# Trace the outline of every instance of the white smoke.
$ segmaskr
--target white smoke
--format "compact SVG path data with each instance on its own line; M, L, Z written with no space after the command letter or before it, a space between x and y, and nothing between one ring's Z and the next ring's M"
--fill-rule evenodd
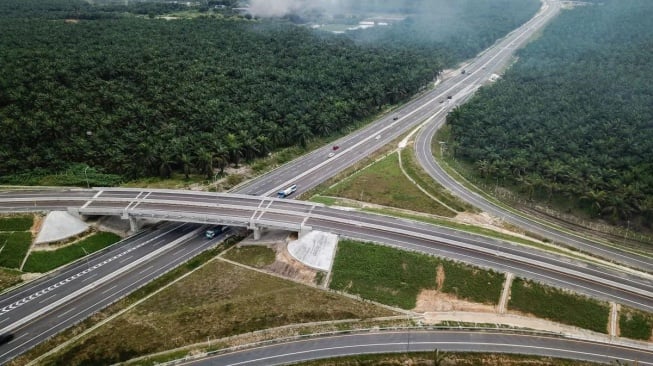
M249 13L258 17L281 17L289 14L302 12L314 9L321 9L329 11L334 11L342 8L343 0L250 0L249 5Z

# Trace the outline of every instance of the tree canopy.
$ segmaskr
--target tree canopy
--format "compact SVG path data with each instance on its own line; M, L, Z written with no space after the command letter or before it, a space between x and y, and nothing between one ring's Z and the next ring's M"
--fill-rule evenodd
M579 207L605 218L624 221L639 218L648 226L653 220L653 68L653 30L650 19L653 3L646 0L601 0L564 12L547 27L542 36L518 53L519 60L496 85L481 89L477 96L449 116L455 155L476 165L479 174L517 185L532 195L551 198L554 194L569 198Z
M173 170L196 171L211 176L214 170L257 157L279 148L305 144L316 136L329 136L379 112L384 106L404 101L437 76L442 67L474 53L531 16L538 1L496 0L503 5L519 10L520 17L496 21L505 8L487 8L484 0L451 1L450 6L465 10L469 25L464 43L452 35L427 42L397 42L409 33L412 22L390 28L374 42L365 41L363 34L335 35L277 21L202 16L192 19L165 20L141 15L144 9L160 13L169 10L165 4L94 6L78 0L5 0L0 3L0 50L0 130L4 142L0 146L0 181L18 183L26 172L58 172L74 164L87 164L103 172L129 178L158 175L168 177ZM440 27L455 26L457 19L443 17Z

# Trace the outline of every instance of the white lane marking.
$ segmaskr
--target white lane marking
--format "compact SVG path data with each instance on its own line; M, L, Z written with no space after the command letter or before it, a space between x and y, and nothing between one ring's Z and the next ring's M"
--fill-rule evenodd
M100 293L103 295L108 292L117 287L117 285L115 285L102 292Z
M50 296L45 298L38 302L40 304L41 304L57 296L57 294L54 294Z
M128 249L89 268L75 274L48 287L40 290L15 302L0 309L0 314L4 314L48 293L78 278L87 274L92 271L105 265L151 242L160 238L176 228L173 228L166 232L165 232L158 236L135 246L132 246Z
M132 258L134 256L132 255L129 256L119 261L118 263L122 263L121 264L126 261Z
M65 315L75 310L77 308L75 307L72 308L61 314L56 317L59 318L60 318Z
M153 265L150 266L144 269L137 273L139 274L143 274L143 273L148 271L154 267Z
M89 204L93 202L93 200L100 196L104 191L102 190L100 190L89 200L80 208L86 208Z
M97 276L97 273L95 273L91 275L86 277L85 278L81 280L81 282L85 282Z

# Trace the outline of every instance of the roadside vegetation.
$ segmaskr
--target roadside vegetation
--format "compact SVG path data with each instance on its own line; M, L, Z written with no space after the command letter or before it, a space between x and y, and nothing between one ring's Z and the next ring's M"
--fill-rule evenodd
M33 215L11 215L0 217L0 267L11 269L19 270L22 263L29 250L32 240L32 235L30 231L34 221ZM7 274L9 277L13 277L10 270ZM16 280L9 280L10 283Z
M414 309L418 295L421 290L438 290L444 293L451 294L461 299L487 304L498 304L505 276L496 272L477 268L423 254L415 253L384 246L341 239L333 265L329 288L358 295L363 298L406 309Z
M365 366L388 365L436 365L447 366L451 365L462 366L518 366L522 365L543 366L599 366L598 363L535 356L502 354L445 352L440 351L438 356L434 352L418 352L407 354L392 354L360 355L297 363L296 366ZM440 363L435 363L436 356L440 361Z
M234 247L222 255L223 258L247 265L256 268L262 268L275 262L275 250L262 246L244 246L242 247Z
M620 336L635 339L647 341L653 340L653 314L645 312L635 309L623 306L622 305L619 315L619 324Z
M138 356L200 342L205 342L208 338L215 339L288 324L341 319L356 319L392 315L396 315L388 310L299 284L239 267L220 260L214 260L182 280L172 285L111 322L45 363L69 365L117 363Z
M0 268L0 292L22 282L22 277L21 279L22 272L15 270L4 268Z
M421 168L416 160L412 144L409 144L409 146L400 150L402 165L407 174L411 178L421 187L442 202L448 207L457 212L476 212L475 208L467 203L461 200L449 192L448 190L438 183Z
M345 179L339 183L326 190L324 194L330 196L338 196L354 200L433 214L448 217L453 217L455 213L427 196L408 180L399 168L398 153L392 153L390 155Z
M603 333L607 333L608 321L610 309L608 304L588 297L572 293L568 291L540 284L536 282L518 278L514 278L512 285L508 309L531 314L538 317Z
M527 199L556 206L562 211L603 219L630 228L653 229L653 171L651 164L653 153L653 132L650 128L653 80L650 71L653 67L653 60L647 55L653 32L646 15L653 10L653 4L648 0L608 1L590 0L587 5L564 11L544 30L542 36L517 53L520 59L495 85L482 89L470 102L450 113L448 123L451 127L451 137L447 142L449 154L473 166L474 174L493 186L498 185L517 192Z
M39 251L31 251L23 269L26 272L31 272L44 273L83 257L87 255L105 248L117 242L121 239L118 235L107 232L98 232L92 234L85 238L77 242L55 250Z

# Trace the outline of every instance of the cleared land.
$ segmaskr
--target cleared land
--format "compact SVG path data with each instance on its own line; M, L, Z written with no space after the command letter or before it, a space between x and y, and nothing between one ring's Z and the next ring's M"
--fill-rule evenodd
M83 364L110 364L141 355L162 351L189 344L206 341L208 336L213 339L289 324L329 320L373 317L395 315L390 311L368 303L362 303L348 298L242 268L216 259L184 279L166 289L122 316L111 322L57 357L49 360L48 364L78 365Z
M603 302L555 288L519 278L515 278L513 281L508 309L532 314L539 317L603 333L607 333L608 320L610 311L608 304Z
M339 244L337 253L333 266L330 288L359 295L364 298L405 309L415 309L418 294L423 290L435 290L454 295L461 299L487 304L494 304L498 302L505 276L500 273L480 269L422 254L415 253L378 245L347 240L341 240Z

